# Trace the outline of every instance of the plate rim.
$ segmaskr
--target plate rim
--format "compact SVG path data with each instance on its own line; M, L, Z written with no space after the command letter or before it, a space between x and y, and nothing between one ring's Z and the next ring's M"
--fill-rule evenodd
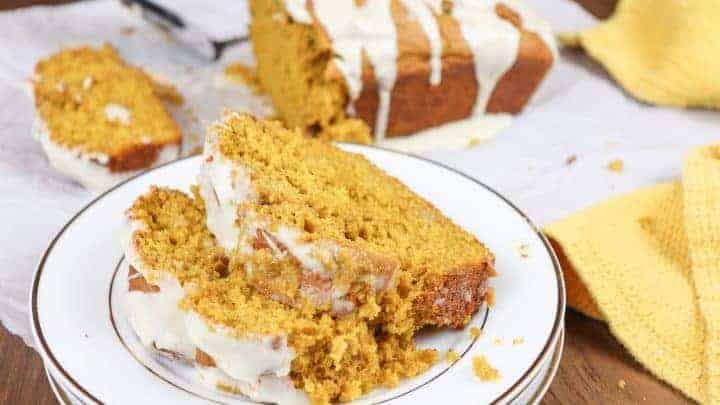
M497 404L516 398L528 384L537 373L542 364L542 360L552 353L553 343L557 341L558 336L563 330L566 299L565 283L561 266L555 251L540 227L522 210L506 197L480 180L453 167L422 156L375 145L361 145L342 142L335 143L353 149L375 149L421 161L444 169L462 177L472 182L493 194L506 204L525 220L541 241L552 262L558 292L557 297L555 318L552 329L540 353L521 376L508 388L490 403ZM87 210L108 195L124 185L150 173L174 164L198 157L200 155L189 155L148 169L116 184L98 194L68 219L51 240L41 256L33 274L32 285L29 296L30 313L29 313L32 335L37 348L42 357L47 359L45 363L59 372L62 378L69 382L71 386L93 403L102 404L103 402L91 394L66 371L55 357L44 336L40 325L37 302L38 289L46 261L58 241L72 224Z

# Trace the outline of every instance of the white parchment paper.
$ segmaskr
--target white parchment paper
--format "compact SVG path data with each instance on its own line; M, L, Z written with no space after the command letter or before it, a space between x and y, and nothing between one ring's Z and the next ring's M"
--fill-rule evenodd
M187 130L201 134L204 126L216 118L223 106L263 114L271 111L265 98L252 96L246 88L224 82L219 72L228 61L252 61L248 45L232 48L219 63L211 64L198 58L112 0L99 0L58 7L39 7L0 13L0 321L12 332L21 335L29 344L28 295L34 268L50 239L71 216L94 196L51 169L40 148L29 134L35 111L27 91L27 81L37 60L65 46L111 42L127 60L173 80L183 91L195 118L184 123ZM720 136L720 114L709 111L685 111L644 105L631 99L596 65L580 54L562 51L559 63L525 112L492 139L472 149L433 151L424 155L472 175L504 194L542 225L618 193L678 177L684 153L693 146L717 141ZM243 1L218 0L212 1L163 1L217 39L245 34L247 17ZM560 31L570 31L593 25L594 19L569 0L527 0ZM624 161L624 170L618 173L607 170L607 163L617 159Z

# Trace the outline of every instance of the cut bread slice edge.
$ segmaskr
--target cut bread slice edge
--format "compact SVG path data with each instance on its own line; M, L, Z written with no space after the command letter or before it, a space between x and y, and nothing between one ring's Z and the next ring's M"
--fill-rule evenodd
M282 260L289 255L296 264L300 282L299 290L301 298L316 306L328 306L334 315L344 315L354 311L363 302L349 292L349 287L335 282L333 272L328 268L328 264L336 262L341 252L368 263L367 270L350 282L366 285L378 297L385 291L394 287L399 264L396 260L368 252L347 249L332 240L306 242L301 240L302 230L286 225L273 227L250 208L251 203L257 201L258 196L247 169L242 165L223 155L219 147L218 134L211 128L206 137L202 166L198 177L199 193L205 203L208 228L228 254L251 256L260 251L269 251L274 260ZM266 289L256 283L255 287L266 291L271 298L289 305L301 306L301 302L293 297L288 297L280 291ZM252 274L263 270L252 267L249 262L245 269L252 284Z
M129 287L126 296L126 309L130 324L144 346L166 356L187 362L196 366L203 382L214 388L245 395L256 401L269 401L285 404L308 404L307 394L295 388L289 376L290 364L295 355L284 335L268 336L261 335L238 337L221 325L214 324L196 312L180 308L180 301L186 296L186 288L193 288L190 281L183 287L173 272L162 268L156 268L149 264L138 249L136 238L149 228L147 224L130 216L130 209L127 214L121 239L122 247L130 267L128 278ZM152 188L149 193L158 192L158 188ZM183 198L191 198L182 193Z

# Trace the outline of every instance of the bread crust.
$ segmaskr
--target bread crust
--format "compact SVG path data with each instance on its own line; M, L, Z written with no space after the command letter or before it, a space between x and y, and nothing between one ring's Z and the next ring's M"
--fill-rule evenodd
M488 278L497 274L494 268L494 258L486 261L467 265L446 273L432 280L415 300L414 304L422 323L439 327L447 326L455 328L461 328L465 326L472 315L478 311L483 302L488 298L491 289L487 284Z
M156 161L161 149L170 146L180 146L180 140L179 142L163 144L155 143L134 145L123 153L121 154L110 156L106 167L112 172L122 172L146 169L152 166Z
M401 58L398 62L398 75L392 92L386 137L393 137L406 135L448 122L469 117L473 111L479 87L475 74L473 57L469 50L455 49L458 51L442 57L442 82L434 87L429 80L431 67L429 61L416 58ZM520 40L517 58L514 64L498 81L489 99L486 111L490 113L517 113L521 112L553 64L552 49L535 33L522 30L520 17L509 8L499 5L495 13L520 28ZM378 84L369 63L365 63L363 74L363 89L355 103L355 110L358 116L374 129L379 104ZM455 20L449 20L440 24L446 42L455 43L462 40ZM418 41L404 40L400 42L418 44Z

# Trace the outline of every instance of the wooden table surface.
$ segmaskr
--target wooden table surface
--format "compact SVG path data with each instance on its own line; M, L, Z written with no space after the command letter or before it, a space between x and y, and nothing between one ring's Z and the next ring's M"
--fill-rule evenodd
M566 316L566 338L564 352L559 371L549 391L543 400L543 405L576 404L618 404L639 403L671 405L689 403L680 393L651 376L623 348L612 336L605 325L569 310ZM0 326L0 404L56 404L55 399L45 376L40 358L33 350L24 345L21 339L8 333L4 327ZM597 16L604 17L611 13L614 4L612 0L577 0ZM39 3L57 3L63 0L0 0L0 10ZM619 387L621 379L625 384L623 389Z

